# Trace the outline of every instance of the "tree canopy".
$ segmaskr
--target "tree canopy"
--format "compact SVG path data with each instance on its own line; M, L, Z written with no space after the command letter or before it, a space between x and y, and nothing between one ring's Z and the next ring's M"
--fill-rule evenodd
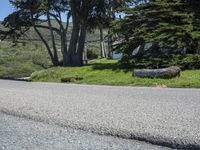
M117 25L115 26L114 31L120 35L120 38L124 40L117 46L123 50L127 50L126 53L131 54L134 49L140 46L144 48L144 44L151 43L153 47L151 47L154 53L158 55L162 54L161 49L167 49L171 53L175 53L178 48L181 52L186 51L189 53L195 53L196 50L200 48L200 30L199 26L200 22L199 13L200 12L199 8L200 2L197 0L152 0L143 2L132 8L123 8L123 12L127 15L124 19L117 21ZM141 50L138 54L145 55L145 52Z
M120 42L118 43L116 48L130 55L134 49L139 47L138 55L143 57L146 53L145 48L149 43L148 49L150 49L151 54L161 55L163 50L166 50L170 53L175 53L178 51L182 53L195 53L196 50L200 49L200 12L199 8L200 2L197 0L89 0L10 0L11 3L18 9L7 17L2 24L10 30L0 31L2 40L9 36L16 39L26 32L29 28L33 27L36 32L45 46L54 66L62 65L67 66L80 66L84 64L83 54L85 45L87 30L94 27L98 24L110 27L114 26L113 30L116 34ZM59 34L62 54L62 60L59 60L58 55L58 49L55 42L55 34ZM41 28L46 29L51 36L50 42L45 39L39 29ZM119 12L125 14L125 17L120 19L115 18L115 12ZM68 38L68 29L70 22L72 25L72 31L70 36ZM59 25L58 29L52 25L52 20L53 18ZM41 22L47 22L47 26L42 25ZM64 20L66 21L66 25L62 25ZM65 14L65 19L62 18L63 14ZM111 24L114 19L115 21Z
M83 55L87 30L92 25L91 20L96 18L96 17L100 18L105 19L104 14L108 14L108 7L111 0L89 0L91 1L85 0L9 0L17 9L17 11L11 14L4 20L4 24L10 29L5 35L7 36L12 30L12 34L19 33L19 36L28 29L32 26L46 47L53 64L56 66L61 64L58 57L56 44L55 43L55 33L60 35L62 56L63 56L62 63L65 66L73 65L77 66L83 65ZM43 36L39 29L44 28L50 33L51 37L51 46L49 43ZM71 22L72 28L71 36L67 37L69 22ZM56 20L59 25L59 29L52 26L52 19ZM63 19L62 14L66 14L67 22L65 27L63 24ZM49 26L44 26L39 23L46 21ZM112 1L117 4L122 2L120 1ZM21 30L25 28L26 30Z

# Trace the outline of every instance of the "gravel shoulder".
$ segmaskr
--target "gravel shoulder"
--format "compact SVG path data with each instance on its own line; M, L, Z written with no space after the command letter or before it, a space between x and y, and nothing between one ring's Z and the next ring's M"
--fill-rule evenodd
M24 118L59 126L68 127L75 129L79 129L104 135L108 135L117 136L123 138L132 139L149 142L155 144L166 146L174 148L200 149L200 99L200 89L173 89L126 87L100 86L96 86L65 84L43 83L32 83L12 81L0 80L0 110L2 113Z

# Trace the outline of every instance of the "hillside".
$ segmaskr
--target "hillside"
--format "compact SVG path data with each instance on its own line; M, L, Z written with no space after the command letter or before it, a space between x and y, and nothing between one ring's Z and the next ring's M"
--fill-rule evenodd
M24 34L20 39L24 41L25 40L26 42L31 41L36 41L34 42L40 41L40 39L32 27L31 29ZM88 43L92 43L96 45L99 45L98 40L99 42L99 30L95 29L97 30L94 30L90 32L88 30L87 37L87 41ZM44 29L39 29L42 34L43 35L45 39L49 41L50 39L50 32L48 30ZM70 23L69 28L69 30L67 34L68 39L70 39L71 32L72 28L72 26ZM52 19L52 23L53 27L59 28L59 26L57 22L53 20ZM55 36L57 43L58 45L60 40L59 34L58 36L55 32ZM0 21L0 29L6 30L1 23ZM42 23L41 25L47 26L47 23ZM67 24L63 23L64 26L67 26L65 25ZM105 35L107 34L105 30Z
M0 41L0 78L9 77L9 78L18 77L30 76L31 73L35 71L40 70L44 68L48 68L51 64L47 53L43 44L33 29L32 27L29 31L20 38L23 42L16 45L13 44L9 39L5 41ZM99 31L97 30L92 31L94 32L88 32L87 37L87 46L89 51L93 51L98 54L100 54L99 41ZM48 32L44 29L40 29L41 32L44 36L47 41L50 41L50 33ZM60 46L60 40L59 36L55 34L57 47L59 48ZM55 21L51 21L54 27L58 27L58 25ZM71 28L72 28L70 24L68 35L69 40L70 38ZM0 29L2 30L6 30L5 29L0 23ZM60 50L59 53L61 53Z
M100 55L100 48L99 39L100 37L99 30L97 29L90 32L88 30L87 37L87 48L90 50L94 51L98 54ZM20 41L26 44L32 43L36 43L36 45L43 45L43 44L37 34L32 27L29 31L28 31L22 36L21 37L19 41ZM42 34L47 41L50 41L50 32L48 30L44 29L39 29ZM60 37L55 32L55 36L57 47L60 48ZM69 26L69 30L67 34L68 40L69 42L70 38L72 27L71 23ZM59 26L57 22L53 20L52 19L52 23L53 27L59 28ZM5 30L5 28L1 25L1 21L0 23L0 29L3 30L1 29ZM107 30L105 30L104 33L105 37L107 34ZM47 23L42 23L41 25L47 26ZM65 27L65 25L67 24L63 23Z

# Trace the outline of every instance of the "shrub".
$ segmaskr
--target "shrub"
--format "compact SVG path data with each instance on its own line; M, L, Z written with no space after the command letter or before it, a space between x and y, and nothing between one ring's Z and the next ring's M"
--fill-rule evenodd
M51 62L50 61L46 56L47 55L37 53L35 54L33 54L32 57L32 63L35 65L41 66L42 68L46 69L50 67L51 66Z
M95 50L90 49L87 51L87 55L88 59L94 59L98 58L98 52Z
M196 55L198 54L194 55L190 55L182 59L181 64L182 68L187 69L200 69L200 55Z

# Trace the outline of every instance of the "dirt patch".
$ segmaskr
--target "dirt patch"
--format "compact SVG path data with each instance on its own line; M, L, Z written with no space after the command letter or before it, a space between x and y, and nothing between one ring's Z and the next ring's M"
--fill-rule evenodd
M82 80L84 79L81 77L65 77L67 78L62 78L61 81L63 83L68 83L77 81Z

